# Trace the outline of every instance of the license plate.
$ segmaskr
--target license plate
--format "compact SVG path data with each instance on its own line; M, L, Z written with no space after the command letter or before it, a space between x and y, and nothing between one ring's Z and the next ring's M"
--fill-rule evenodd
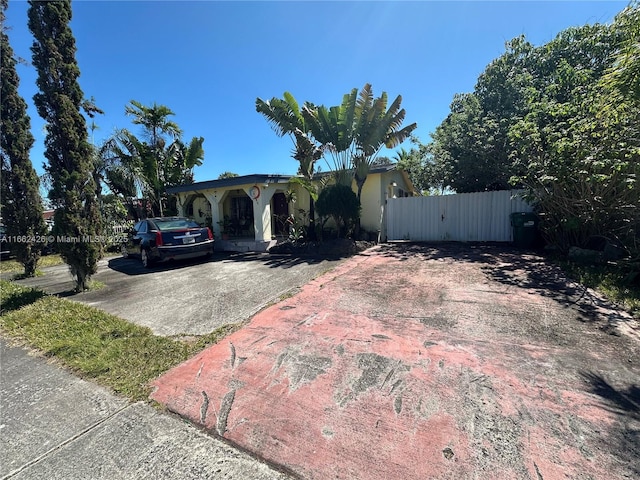
M195 243L195 237L184 237L183 240L183 244L190 244Z

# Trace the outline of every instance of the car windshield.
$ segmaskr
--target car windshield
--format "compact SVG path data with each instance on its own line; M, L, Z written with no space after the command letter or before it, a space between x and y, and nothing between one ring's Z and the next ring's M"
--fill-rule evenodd
M181 229L190 228L197 228L201 227L195 222L187 219L171 219L153 220L158 229L162 231Z

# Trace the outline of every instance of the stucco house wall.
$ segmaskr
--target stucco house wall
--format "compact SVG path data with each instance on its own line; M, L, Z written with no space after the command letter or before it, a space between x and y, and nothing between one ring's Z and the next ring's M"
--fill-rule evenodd
M290 176L270 175L248 175L239 177L208 181L168 188L166 192L176 196L179 215L192 217L200 223L212 227L219 248L231 250L264 251L274 243L274 236L282 228L278 226L278 218L291 212L296 207L286 204L285 193L292 190L296 193L296 198L304 199L299 185L289 184ZM226 215L232 223L235 239L223 240L222 224Z
M300 184L291 181L291 176L275 175L260 175L256 174L223 179L208 181L168 188L167 193L176 195L179 215L191 217L199 223L212 227L217 243L217 249L230 250L265 251L276 242L278 236L286 236L286 227L283 222L287 215L292 214L304 223L310 208L310 195ZM414 188L405 172L397 170L393 165L372 168L363 187L361 198L361 228L369 232L376 232L384 230L383 206L388 198L415 195ZM224 239L221 224L226 217L233 222L233 239ZM357 193L355 181L352 186ZM294 192L293 199L288 193Z
M367 177L361 193L361 207L362 207L360 224L362 229L371 232L376 232L384 229L383 207L387 199L418 195L414 187L407 175L404 171L398 170L392 165L373 168ZM353 181L352 188L357 193L357 185Z
M371 231L376 231L380 229L381 215L381 210L387 199L419 195L409 178L406 172L396 169L395 164L373 167L369 173L364 184L361 194L361 227ZM323 172L321 175L329 178L328 184L332 183L331 176L332 172ZM357 185L354 179L351 185L353 191L357 194Z

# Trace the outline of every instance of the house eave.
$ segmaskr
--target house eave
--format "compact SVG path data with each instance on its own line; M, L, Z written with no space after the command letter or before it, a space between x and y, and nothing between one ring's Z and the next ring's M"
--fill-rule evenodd
M287 184L294 175L255 174L241 176L207 181L206 181L166 188L167 194L175 194L185 192L190 192L215 189L220 189L250 184Z

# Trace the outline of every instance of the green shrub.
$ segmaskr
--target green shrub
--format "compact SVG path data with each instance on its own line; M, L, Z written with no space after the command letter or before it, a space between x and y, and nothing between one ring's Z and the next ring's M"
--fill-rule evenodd
M325 187L320 193L317 201L315 205L316 211L320 217L328 218L329 217L333 218L339 231L339 236L345 237L350 229L360 217L361 205L356 195L349 186L337 184Z

